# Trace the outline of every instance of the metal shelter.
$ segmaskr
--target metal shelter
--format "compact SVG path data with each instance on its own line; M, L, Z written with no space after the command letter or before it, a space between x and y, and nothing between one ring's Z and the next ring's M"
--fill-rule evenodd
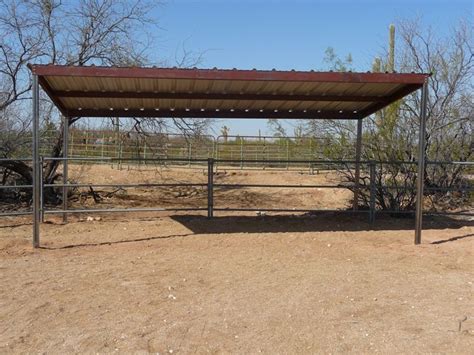
M39 229L41 213L40 196L41 169L39 151L39 91L40 85L61 113L65 121L64 134L63 157L67 159L68 147L68 119L80 117L134 117L181 118L312 119L344 119L357 120L356 162L360 162L363 119L392 103L421 88L422 92L420 119L415 236L415 245L421 242L423 184L424 179L426 106L429 74L405 73L375 73L257 70L244 70L157 68L38 65L29 65L33 79L33 246L39 247ZM355 175L356 185L354 200L357 204L357 189L360 176L360 164L356 163ZM64 177L67 181L67 160L64 160Z

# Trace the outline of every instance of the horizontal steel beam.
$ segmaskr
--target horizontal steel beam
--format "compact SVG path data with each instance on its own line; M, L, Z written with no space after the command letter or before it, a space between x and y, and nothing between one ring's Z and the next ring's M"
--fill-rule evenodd
M388 102L387 97L377 96L343 95L326 95L304 94L272 94L250 93L204 93L200 92L192 93L164 92L118 92L96 91L57 91L52 94L60 98L113 98L136 99L158 99L191 100L227 100L266 101L286 101L309 102Z
M110 109L76 109L67 111L68 117L142 117L165 118L225 118L248 119L267 119L271 118L292 119L359 119L364 117L356 111L354 112L338 111L304 110L279 110L221 109L178 109L132 108L128 109L122 108L112 108Z
M49 96L51 100L61 113L63 116L67 116L65 107L59 98L54 94L53 90L47 81L44 77L38 77L39 84L40 84L44 91Z
M361 111L361 116L366 117L384 108L390 103L396 102L404 97L417 90L423 87L417 84L410 84L405 86L404 86L391 95L387 97L387 102L381 102L375 103L371 105L365 109Z

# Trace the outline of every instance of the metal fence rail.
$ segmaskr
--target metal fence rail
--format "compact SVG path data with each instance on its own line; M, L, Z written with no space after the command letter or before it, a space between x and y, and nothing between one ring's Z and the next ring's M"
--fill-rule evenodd
M216 211L223 212L254 212L258 211L273 212L288 212L292 213L309 212L330 212L367 214L370 222L374 223L377 214L414 214L416 210L381 210L376 208L376 188L388 189L409 190L417 189L415 186L387 186L378 185L375 180L377 166L384 164L407 164L414 165L418 163L411 161L404 162L366 161L344 160L242 160L221 159L217 160L212 158L204 159L194 159L190 162L207 166L208 183L161 183L113 184L109 183L103 184L69 183L45 184L41 178L40 195L40 208L41 220L44 221L44 215L53 214L62 214L65 218L68 214L87 213L108 213L182 211L207 211L207 216L211 219ZM191 187L190 186L207 188L207 205L199 207L177 207L163 208L159 207L145 208L102 208L86 209L78 208L74 209L68 208L67 203L63 204L63 208L57 208L49 209L45 206L43 193L45 188L62 188L63 196L67 196L69 189L85 187L120 187L124 188L159 187L167 188L174 187ZM364 210L350 209L333 210L323 209L281 208L246 208L220 207L214 203L214 189L231 189L233 188L279 188L312 189L317 188L369 190L369 208ZM216 169L216 163L223 164L241 164L246 162L259 163L259 162L272 163L328 165L335 165L347 167L359 164L366 167L365 171L370 181L368 185L342 184L276 184L214 183L214 176ZM122 161L135 161L139 160L158 163L189 162L189 158L118 158L110 157L105 159L109 162ZM104 161L103 157L72 157L64 158L42 157L40 162L55 161L60 161L64 162L71 161L77 162L81 161L94 162ZM424 191L457 191L470 192L474 191L473 186L440 188L427 186ZM423 211L424 215L445 215L474 216L474 213L462 211L458 212L442 211ZM11 211L0 213L0 217L32 215L32 211ZM468 167L474 167L474 162L426 162L427 165L448 164L462 165ZM7 189L33 189L32 184L25 185L0 185L0 191ZM16 161L32 162L28 157L19 159L0 159L2 161ZM66 202L67 197L63 197Z
M87 130L71 127L68 131L68 156L78 158L89 157L102 158L104 163L110 158L116 158L117 167L122 169L122 162L126 162L130 165L142 165L147 158L158 158L169 159L182 158L186 159L187 165L182 161L183 166L193 167L193 159L200 159L215 158L217 168L219 159L226 159L237 162L226 168L245 169L271 168L265 163L256 163L255 160L278 160L285 161L272 168L285 170L304 167L289 163L289 161L299 158L310 160L332 157L328 150L329 138L294 136L277 137L261 135L257 136L251 136L221 135L216 137L211 135L189 136L181 134L144 132L139 133L129 130L111 129L105 130L95 129ZM52 138L58 135L58 130L43 130L40 135L40 153L45 156L51 152L54 142ZM344 157L353 159L354 142L348 142L343 145L339 142ZM25 142L20 151L25 153L31 150L31 136L24 133L21 139ZM137 158L132 160L127 158Z

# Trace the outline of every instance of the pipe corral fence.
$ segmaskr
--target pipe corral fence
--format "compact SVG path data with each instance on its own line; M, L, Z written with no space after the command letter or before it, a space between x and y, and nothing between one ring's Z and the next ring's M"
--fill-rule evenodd
M402 164L417 165L417 162L394 162L372 161L338 160L252 160L177 158L135 158L77 157L59 158L41 157L41 166L40 172L42 176L44 163L55 160L61 162L66 172L68 162L95 164L96 163L121 164L126 163L135 164L139 162L143 164L185 166L191 163L207 170L207 183L176 183L96 184L67 183L67 176L65 183L45 184L41 175L40 198L39 197L41 221L43 222L46 215L62 215L65 223L69 214L93 213L183 211L201 211L206 212L208 218L212 218L216 212L244 211L249 212L289 212L293 213L312 212L329 212L366 214L370 223L374 223L377 214L415 214L415 210L381 210L376 207L376 189L416 190L416 186L383 186L377 183L375 178L377 169L381 169L384 164ZM257 188L331 189L351 189L355 191L364 189L368 190L369 202L369 209L306 209L278 207L274 208L223 208L215 203L214 192L217 189ZM187 207L165 208L158 207L142 208L103 208L89 209L69 208L67 197L70 189L82 187L98 188L113 187L127 188L146 187L154 188L191 187L199 187L207 189L207 204L200 207ZM218 164L224 166L241 166L246 163L259 164L266 164L270 166L287 166L293 164L300 166L321 166L325 169L332 166L336 169L343 167L349 168L359 164L361 173L368 178L369 184L359 186L343 184L312 184L231 184L215 183L214 178ZM63 203L61 208L46 208L43 191L48 188L57 188L62 189ZM464 187L449 187L445 188L425 186L424 191L448 191L473 192L474 188L469 185ZM473 212L423 211L424 215L443 215L474 216ZM1 212L0 217L13 216L33 216L32 209L28 210ZM470 168L474 167L474 162L433 162L427 161L426 165L448 164L463 166ZM33 185L0 185L0 189L16 191L28 189L32 189ZM32 162L31 158L1 159L3 161L15 161Z
M181 167L194 167L193 159L201 159L214 158L218 167L218 159L233 161L227 164L227 168L250 169L282 168L286 169L306 167L300 163L296 164L291 162L297 160L330 160L337 154L338 158L347 159L355 159L355 142L335 142L327 137L291 136L283 136L279 137L263 135L254 136L242 135L221 135L217 136L205 135L190 136L173 133L157 133L126 131L107 129L79 129L72 126L69 130L69 137L68 156L75 158L87 157L104 158L104 163L109 163L108 158L114 158L119 159L116 163L120 168L123 162L130 165L137 165L146 164L148 159L168 159L187 159L187 162L180 162ZM42 131L40 153L46 157L51 151L53 138L59 134L57 130ZM24 152L30 149L31 137L25 136ZM283 161L272 166L267 161ZM306 166L311 169L310 165Z

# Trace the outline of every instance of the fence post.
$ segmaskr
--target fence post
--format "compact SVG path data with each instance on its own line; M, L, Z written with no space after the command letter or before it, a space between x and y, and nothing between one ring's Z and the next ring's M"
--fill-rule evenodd
M72 158L74 153L73 154L74 144L75 144L74 141L74 131L76 130L72 130L70 133L70 142L69 153Z
M192 153L192 144L190 141L188 144L188 167L192 166L191 165Z
M41 223L44 223L44 191L43 172L43 165L44 167L43 160L43 156L40 156L40 165L39 169L40 179L40 207Z
M265 170L266 166L267 155L266 144L266 140L264 136L263 141L263 149L262 153L263 161L263 170Z
M123 147L120 139L119 152L119 156L118 169L121 170L122 170L122 161Z
M218 140L219 138L218 136L215 142L215 159L218 161L219 159L219 144ZM217 163L216 161L215 168L217 174L218 168L218 162Z
M244 159L243 150L243 141L244 140L240 139L240 161L241 159L240 166L241 171L243 168L243 157Z
M88 154L89 150L89 131L86 131L85 146L85 155L86 157L90 154Z
M102 160L101 161L101 165L104 161L103 162L104 157L104 153L105 137L105 133L103 132L102 131L101 147L101 156Z
M376 165L374 161L370 161L369 165L370 175L370 210L369 219L370 223L374 223L375 219L375 215L376 211L375 207L376 195L375 177L376 169Z
M208 192L208 198L207 202L208 206L208 218L212 218L213 216L213 183L214 163L214 159L212 158L208 158L208 184L207 188Z
M146 158L147 148L147 143L145 139L144 144L143 155L144 163L145 167L147 164Z

